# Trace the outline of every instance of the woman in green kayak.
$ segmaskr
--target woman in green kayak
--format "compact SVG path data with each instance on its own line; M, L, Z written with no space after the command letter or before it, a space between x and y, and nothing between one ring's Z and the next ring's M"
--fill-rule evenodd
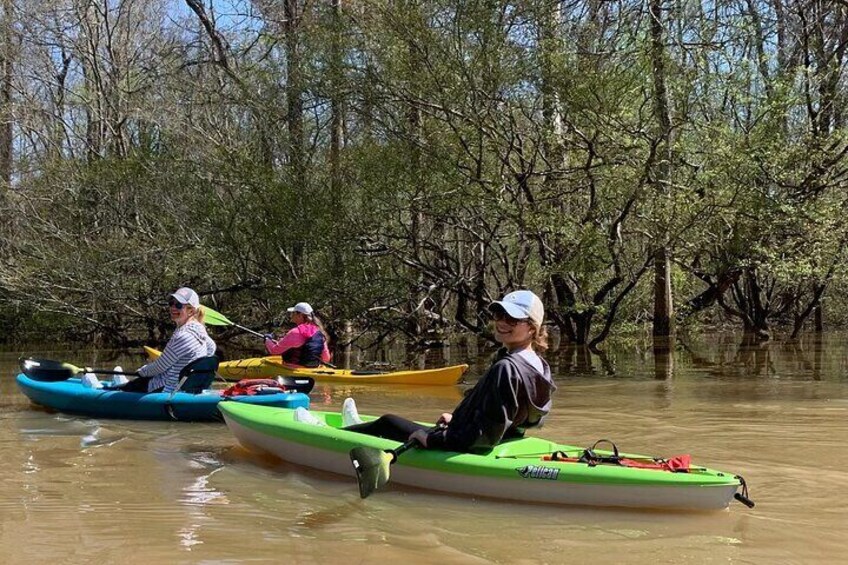
M530 290L520 290L508 294L501 300L490 304L489 309L494 319L495 337L503 346L493 364L454 410L439 417L436 428L431 429L390 413L368 423L360 423L353 398L346 399L342 412L344 429L401 442L414 439L425 448L462 452L487 451L505 439L522 436L526 428L539 426L551 407L551 396L555 389L549 366L538 354L547 349L547 334L543 325L544 309L541 300Z

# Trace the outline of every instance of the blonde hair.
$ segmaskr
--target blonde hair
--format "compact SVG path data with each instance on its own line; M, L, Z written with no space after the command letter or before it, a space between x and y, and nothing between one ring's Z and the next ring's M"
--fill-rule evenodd
M191 308L193 312L191 313L190 318L192 318L201 324L205 326L205 310L201 307L196 308L190 305L186 305L185 308Z
M332 345L330 342L330 337L323 323L313 310L313 313L307 316L310 322L317 326L319 330L324 336L325 342L328 348Z
M546 351L549 347L548 340L548 333L547 328L543 325L538 325L534 322L530 322L530 325L535 329L531 344L532 348L538 353Z

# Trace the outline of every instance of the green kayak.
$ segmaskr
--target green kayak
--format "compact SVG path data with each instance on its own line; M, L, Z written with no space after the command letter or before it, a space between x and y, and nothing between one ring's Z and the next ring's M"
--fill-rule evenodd
M410 486L463 495L539 503L626 507L707 510L726 508L739 489L744 487L744 481L734 474L693 466L683 473L655 468L657 460L630 454L620 454L629 461L644 462L645 468L577 460L584 448L560 444L539 438L528 437L504 442L483 455L420 449L413 449L402 455L392 467L391 482ZM355 477L349 454L351 449L363 446L386 450L398 448L397 442L341 429L341 414L333 412L310 411L327 426L295 422L294 410L223 402L220 409L229 428L241 444L251 450L268 453L295 464ZM362 416L366 422L375 418Z

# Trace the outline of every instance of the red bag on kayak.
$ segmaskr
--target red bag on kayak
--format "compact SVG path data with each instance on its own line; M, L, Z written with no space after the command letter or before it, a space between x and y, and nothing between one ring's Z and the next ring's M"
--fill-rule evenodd
M235 384L222 391L222 396L226 397L237 396L250 396L260 394L265 394L283 392L287 391L275 379L242 379Z
M691 460L691 456L687 454L676 456L670 459L656 459L653 461L647 461L635 460L624 458L620 459L620 465L635 468L663 470L673 472L688 472Z
M687 454L683 455L680 455L667 460L667 463L670 469L675 472L686 472L689 470L691 461L691 456Z

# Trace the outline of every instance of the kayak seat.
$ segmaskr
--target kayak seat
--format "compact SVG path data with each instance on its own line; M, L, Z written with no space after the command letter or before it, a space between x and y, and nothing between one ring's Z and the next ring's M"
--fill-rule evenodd
M180 373L180 385L176 390L192 394L198 394L210 388L215 378L219 362L218 358L214 356L209 356L196 359L184 367Z
M540 457L544 454L549 453L559 447L556 443L536 437L526 437L505 441L494 447L491 453L497 458L519 458L524 456L537 455Z

